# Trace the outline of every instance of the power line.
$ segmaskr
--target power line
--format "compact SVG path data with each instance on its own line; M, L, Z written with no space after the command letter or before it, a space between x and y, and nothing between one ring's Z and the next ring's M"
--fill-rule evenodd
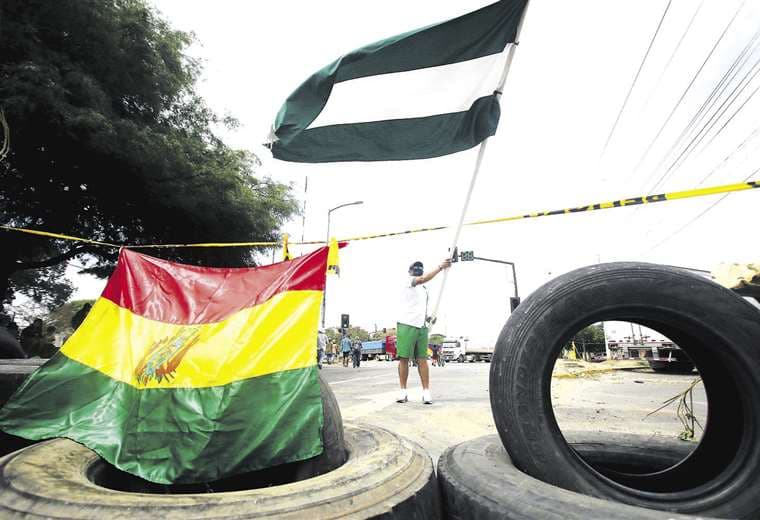
M732 157L748 144L752 139L760 133L760 125L750 133L750 134L739 146L730 153L705 176L696 186L700 186L717 171L724 167ZM644 234L644 236L649 236L653 229L661 225L664 219L660 219L658 222L648 228ZM634 210L634 214L641 209L641 206L637 206ZM760 145L753 149L753 152L760 149Z
M647 183L660 169L664 163L675 151L684 139L711 110L736 76L746 63L755 50L750 51L760 37L759 29L747 43L717 84L713 87L712 91L657 165L640 189L644 191ZM741 5L714 45L709 55L692 79L692 81L671 113L673 114L698 75L709 59L728 30L741 9ZM663 125L655 138L641 157L634 171L640 166L665 125ZM641 208L637 207L627 218L627 222L631 221L638 213ZM662 176L655 186L646 191L651 194L662 180ZM739 83L740 86L751 72L752 68L745 75ZM666 172L666 176L678 162L678 158ZM681 157L695 139L693 139L682 152ZM739 88L737 86L728 98ZM725 100L721 107L725 106ZM702 129L707 127L707 123Z
M654 93L658 91L660 85L673 60L690 30L699 12L704 4L704 0L702 0L695 11L681 36L656 82L645 102L642 110L646 109Z
M710 145L713 141L733 119L744 107L755 95L760 89L760 85L758 85L750 94L745 100L734 112L718 130L710 139L704 146L700 152ZM759 68L753 77L760 71ZM745 86L742 90L744 90Z
M642 191L647 183L664 164L668 157L670 157L688 134L695 128L697 124L703 120L717 102L741 69L745 65L752 53L750 50L755 45L760 37L760 30L758 30L746 45L740 54L736 57L734 61L696 113L685 127L657 165L642 187ZM739 83L741 85L751 72L752 68ZM729 99L736 91L736 87L728 97ZM725 101L718 110L725 105ZM703 128L707 127L706 123Z
M647 252L651 252L680 233L708 213L729 196L732 193L727 193L714 202L708 207L675 231L670 234L647 251ZM760 171L760 167L745 178L742 182L747 182L752 177Z
M724 167L733 155L737 153L749 143L755 137L760 133L760 125L754 129L746 139L733 151L729 154L717 165L698 183L698 187L702 185L717 171ZM755 151L759 148L757 147L752 151Z
M747 0L743 0L731 19L728 23L703 62L693 76L688 85L652 140L633 171L632 176L638 170L644 159L649 153L654 144L660 136L673 116L694 84L697 78L707 63L710 59L737 17Z
M603 148L601 155L603 157L614 133L629 99L646 61L661 27L672 2L672 0L669 0L667 4L657 27L650 41L649 45L631 85L615 120Z
M760 71L760 60L758 60L739 83L705 124L681 152L649 191L654 191L674 173L679 164L683 164L704 139L721 118L738 98ZM758 88L756 88L739 107L734 112L715 134L711 137L707 144L700 150L700 154L712 142L744 107L749 100L757 93Z

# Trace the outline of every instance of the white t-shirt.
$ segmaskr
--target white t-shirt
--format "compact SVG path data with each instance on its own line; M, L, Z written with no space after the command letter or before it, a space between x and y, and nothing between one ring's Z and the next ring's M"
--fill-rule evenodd
M401 300L401 312L397 322L416 327L425 327L426 301L426 289L420 284L413 286L413 281L416 277L410 276L402 293Z

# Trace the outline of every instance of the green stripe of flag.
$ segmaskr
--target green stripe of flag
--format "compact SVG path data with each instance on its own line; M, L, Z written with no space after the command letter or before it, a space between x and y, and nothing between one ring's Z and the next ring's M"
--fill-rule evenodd
M387 123L387 118L376 121L350 121L344 132L310 127L326 106L335 85L343 82L393 73L400 73L455 64L501 53L507 44L514 41L527 0L503 0L478 10L445 22L402 34L361 48L343 56L310 77L288 98L278 114L273 127L272 150L275 157L284 160L307 162L414 159L439 156L469 148L477 144L467 140L470 134L457 131L446 132L449 140L433 144L420 144L416 138L409 147L395 134L386 133L386 129L398 131L404 136L420 134L437 124L478 119L481 114L473 113L483 108L482 104L462 111L460 116L426 121L427 117L403 118L407 125L383 126L360 126L364 123ZM324 141L320 139L347 135L353 130L357 130L357 135L343 141ZM328 146L333 149L313 156L314 147ZM356 144L367 138L379 140L376 144ZM487 119L498 121L498 111ZM364 103L373 103L373 99L363 99ZM487 131L480 140L493 134ZM420 123L418 131L412 128ZM493 107L497 104L489 102L488 106Z
M151 481L164 484L206 482L228 476L316 456L323 451L320 434L323 422L320 389L316 367L286 371L236 382L225 386L201 388L141 389L114 380L61 354L58 354L26 381L0 412L0 426L7 433L34 440L65 437L86 445L116 467Z
M407 160L437 157L471 148L495 133L500 115L499 103L495 96L488 96L477 100L469 111L438 115L421 118L336 125L316 128L305 132L290 146L276 147L278 158L286 161L315 163L345 161Z

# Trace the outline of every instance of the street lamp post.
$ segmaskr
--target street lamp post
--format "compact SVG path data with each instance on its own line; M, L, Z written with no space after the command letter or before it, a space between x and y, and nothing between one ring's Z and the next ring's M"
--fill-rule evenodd
M328 210L327 215L327 227L326 242L329 246L330 239L330 235L331 213L334 211L344 207L363 204L363 201L356 201L354 202L342 204ZM327 288L327 284L326 284L323 292L322 311L322 329L326 328L325 327L326 302Z

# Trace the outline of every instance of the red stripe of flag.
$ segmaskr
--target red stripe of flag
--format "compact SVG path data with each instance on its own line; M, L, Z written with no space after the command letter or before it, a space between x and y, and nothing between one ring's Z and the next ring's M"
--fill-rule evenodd
M255 268L213 268L184 265L152 257L126 249L121 250L116 268L102 293L103 297L139 316L162 322L177 324L195 324L219 322L239 311L263 303L277 294L287 291L306 290L324 290L328 249L324 247L304 256L292 260Z

